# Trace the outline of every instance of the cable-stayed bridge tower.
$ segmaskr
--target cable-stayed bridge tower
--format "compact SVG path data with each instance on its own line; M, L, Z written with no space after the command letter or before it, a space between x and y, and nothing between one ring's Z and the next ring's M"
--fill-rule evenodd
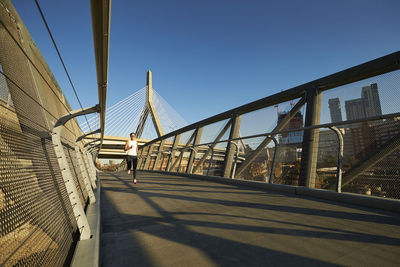
M106 108L105 127L105 139L99 157L105 159L108 154L113 158L119 158L124 154L123 149L123 145L128 138L131 132L135 132L141 144L187 125L186 121L172 108L164 98L159 95L152 85L152 72L149 70L147 74L146 86L114 104ZM89 132L89 129L99 129L99 115L92 115L88 120L88 124L82 120L80 126L84 132ZM95 135L91 135L85 139L95 143L99 137Z
M152 74L150 70L148 70L147 75L147 79L146 88L147 86L146 95L146 102L142 112L138 126L136 132L136 137L141 138L148 116L150 115L152 119L153 124L157 133L158 137L164 135L160 121L157 113L155 108L153 104L153 97L152 78Z

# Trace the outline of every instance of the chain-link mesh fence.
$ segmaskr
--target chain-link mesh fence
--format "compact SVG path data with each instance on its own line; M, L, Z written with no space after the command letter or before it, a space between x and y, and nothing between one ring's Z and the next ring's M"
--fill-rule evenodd
M65 264L71 252L72 246L79 234L76 220L70 200L70 192L67 192L52 141L52 130L56 121L62 116L69 113L71 109L54 77L24 25L9 1L0 1L0 167L0 266L20 265L41 266L59 266ZM76 120L71 120L63 127L62 138L68 161L76 185L81 188L80 201L84 207L88 202L88 197L78 165L74 147L77 138L81 132Z

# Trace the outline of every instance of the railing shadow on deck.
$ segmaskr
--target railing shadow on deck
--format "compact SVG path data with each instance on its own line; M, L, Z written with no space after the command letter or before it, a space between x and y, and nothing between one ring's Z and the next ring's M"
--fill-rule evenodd
M107 266L112 264L121 265L131 262L141 266L148 266L156 263L159 255L153 255L148 251L157 251L157 247L162 245L153 242L167 243L171 246L177 246L186 251L194 249L203 256L201 260L218 265L239 264L268 264L296 263L297 265L318 264L330 265L331 263L318 260L309 257L296 255L243 242L225 237L215 236L215 231L237 231L246 233L271 234L290 237L310 237L320 239L349 241L400 246L400 239L340 229L340 226L334 227L327 227L314 225L260 217L236 215L215 212L182 210L182 208L170 207L166 208L164 204L173 201L188 203L184 208L200 206L221 206L226 209L254 209L261 213L277 212L302 216L311 216L315 215L335 219L374 223L385 225L399 225L399 216L384 212L380 214L367 214L368 209L359 209L363 212L326 210L315 208L295 207L283 204L279 205L264 203L251 203L238 200L213 199L189 195L198 192L205 194L213 193L217 195L226 190L232 191L239 190L239 195L254 196L256 192L286 198L294 197L292 194L260 191L256 189L226 185L222 185L197 183L188 185L179 181L186 178L171 176L165 176L161 178L155 173L140 172L138 186L132 184L130 177L122 173L111 173L103 175L102 180L103 185L102 207L104 211L101 253L103 257L102 265ZM214 229L208 234L204 232L196 232L195 227ZM175 257L184 257L188 255L181 255L163 255L170 258L164 260L168 262ZM127 214L126 204L131 204L131 214ZM122 195L129 195L118 200L114 193ZM128 201L129 198L137 202L121 204L121 201ZM312 199L316 201L331 203L328 201ZM222 222L214 221L220 218L224 218ZM166 190L162 187L175 187Z

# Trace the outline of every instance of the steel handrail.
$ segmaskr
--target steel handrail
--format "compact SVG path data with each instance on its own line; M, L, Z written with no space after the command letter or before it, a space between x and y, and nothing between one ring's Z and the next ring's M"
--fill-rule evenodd
M251 139L261 137L266 137L274 135L287 133L318 129L321 128L328 128L334 126L342 126L363 122L379 120L385 119L389 119L393 118L400 117L400 113L392 113L390 114L361 119L347 121L343 121L338 123L331 123L316 125L305 127L292 129L273 132L264 133L236 138L221 140L220 141L204 143L195 145L193 146L207 146L210 144L214 144L223 143L231 141ZM143 147L147 146L150 144L148 143L142 146Z

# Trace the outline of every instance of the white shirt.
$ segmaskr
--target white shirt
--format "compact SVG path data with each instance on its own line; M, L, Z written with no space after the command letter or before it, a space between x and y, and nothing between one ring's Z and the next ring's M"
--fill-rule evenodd
M132 145L132 148L128 149L126 152L127 155L133 156L137 156L137 144L136 140L129 140L128 143L128 147L131 147Z

